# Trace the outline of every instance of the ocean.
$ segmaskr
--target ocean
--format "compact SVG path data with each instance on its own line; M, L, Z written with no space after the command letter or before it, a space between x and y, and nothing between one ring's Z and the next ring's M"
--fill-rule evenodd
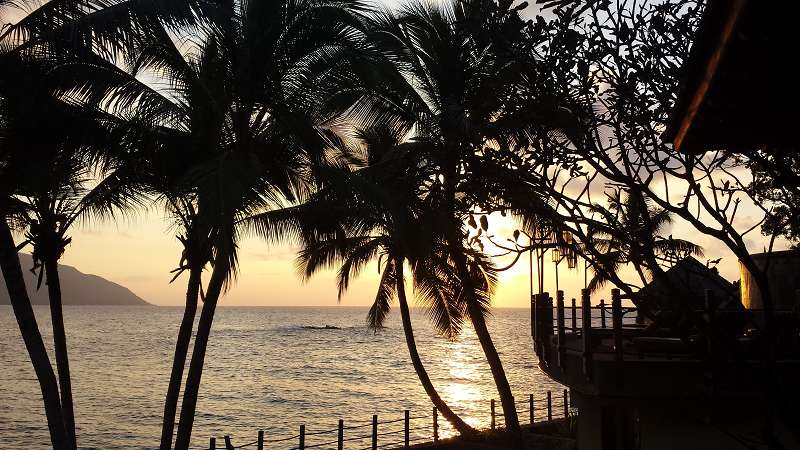
M398 311L393 311L384 330L374 333L365 326L366 307L223 307L217 311L205 364L192 439L193 448L208 448L210 436L219 436L218 448L224 448L221 436L230 435L235 446L251 443L261 428L269 440L297 435L300 425L305 423L308 446L328 435L310 434L335 428L341 418L347 427L368 424L375 413L381 422L402 419L407 408L413 418L412 437L430 437L432 407L411 366ZM79 447L83 449L150 449L158 447L163 404L182 307L72 306L65 309ZM471 425L488 428L490 420L490 400L498 396L474 331L468 326L455 342L437 336L422 309L412 311L418 350L436 388L449 405ZM47 449L49 440L38 386L10 306L0 306L0 440L4 449ZM530 312L526 309L495 309L488 323L516 398L524 401L531 393L540 399L548 389L560 397L562 388L538 369L530 334ZM48 308L35 306L38 323L54 360ZM274 449L296 447L294 439L267 446ZM440 436L452 435L449 425L439 417ZM358 447L369 446L368 439ZM521 413L523 423L528 413Z

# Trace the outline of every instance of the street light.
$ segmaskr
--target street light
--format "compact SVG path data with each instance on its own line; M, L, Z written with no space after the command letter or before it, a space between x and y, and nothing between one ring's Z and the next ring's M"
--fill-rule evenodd
M571 248L569 253L568 253L566 257L569 270L570 269L575 269L577 266L577 261L578 257L576 252L572 249Z
M553 247L551 251L551 261L557 264L561 261L561 251L559 247Z

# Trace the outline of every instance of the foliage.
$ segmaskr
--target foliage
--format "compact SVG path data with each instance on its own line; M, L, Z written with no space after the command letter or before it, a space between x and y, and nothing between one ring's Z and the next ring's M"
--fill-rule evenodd
M762 204L773 206L762 227L762 233L766 236L772 236L781 235L793 244L794 248L800 247L800 159L795 149L770 147L765 149L756 149L747 153L748 165L754 177L747 187L756 201Z
M293 241L302 245L297 262L303 278L336 266L339 295L376 259L381 278L368 323L377 329L383 324L401 280L398 269L408 264L416 292L441 334L454 339L466 319L472 319L499 383L505 377L485 326L498 271L485 249L491 212L511 213L521 224L506 250L519 254L544 246L559 246L586 259L593 272L592 289L610 282L630 295L684 257L703 253L697 244L671 235L675 220L723 243L751 272L764 292L767 277L750 256L746 235L759 227L770 237L769 251L779 236L800 241L798 159L791 149L757 149L737 155L720 148L698 155L675 152L660 136L672 111L703 4L698 1L660 0L656 2L546 0L552 19L524 20L511 1L410 2L397 11L371 10L357 0L298 0L230 2L204 0L156 1L111 0L80 2L54 0L34 7L16 23L4 26L0 39L4 70L0 78L0 207L35 245L34 254L62 255L68 226L84 218L114 218L118 211L141 207L143 193L157 198L176 225L184 251L175 275L212 264L225 289L236 279L240 238L249 232L271 242ZM761 209L761 218L743 225L739 207L743 202ZM625 279L623 267L633 267L640 280Z

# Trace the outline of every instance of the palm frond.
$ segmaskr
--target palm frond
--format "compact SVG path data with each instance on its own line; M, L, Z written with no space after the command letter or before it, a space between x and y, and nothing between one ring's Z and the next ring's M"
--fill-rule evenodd
M397 287L397 281L396 261L390 258L387 262L382 273L375 299L368 312L367 317L367 323L370 329L377 330L383 328L386 318L390 310L392 298Z

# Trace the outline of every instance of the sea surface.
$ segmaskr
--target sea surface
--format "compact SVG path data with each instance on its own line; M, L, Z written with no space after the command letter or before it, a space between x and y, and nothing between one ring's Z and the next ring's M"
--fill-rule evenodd
M374 333L365 326L366 308L337 306L329 307L220 307L216 315L206 359L192 440L193 448L208 448L210 436L219 436L217 448L224 448L221 436L230 435L235 446L254 442L260 428L268 440L297 436L301 423L306 425L306 446L336 440L336 434L311 434L336 428L339 419L345 420L346 437L369 435L372 415L377 414L381 422L402 420L406 408L412 416L412 438L428 438L431 433L431 405L411 366L398 312L393 310L385 330ZM175 340L183 309L176 307L119 307L78 306L65 308L79 447L86 449L149 449L158 447L164 396L167 388ZM491 399L498 396L474 331L468 326L458 340L451 342L436 335L422 309L412 311L418 348L433 383L450 406L475 427L489 427ZM3 449L47 449L49 442L39 389L10 306L0 306L0 441ZM516 398L523 401L531 394L541 399L549 389L560 399L562 388L538 369L530 335L530 312L526 309L495 309L488 323ZM48 308L35 307L37 319L54 361ZM298 441L291 439L266 446L271 449L296 447ZM349 441L347 448L370 447L369 439ZM402 429L402 421L380 426L380 432ZM447 423L440 417L441 436L452 434ZM381 439L402 440L402 434L389 434ZM338 329L314 328L329 325Z

